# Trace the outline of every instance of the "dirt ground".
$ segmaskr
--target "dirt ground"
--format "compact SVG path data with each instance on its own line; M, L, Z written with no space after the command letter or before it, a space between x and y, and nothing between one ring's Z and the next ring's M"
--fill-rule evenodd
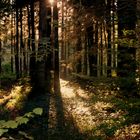
M77 81L68 81L60 79L61 87L61 93L56 95L54 93L41 96L35 99L29 101L25 103L27 100L27 96L31 89L30 84L18 85L11 90L8 94L3 95L1 90L0 99L0 104L8 109L12 115L9 117L13 118L35 107L42 107L44 110L44 115L31 121L27 126L22 127L16 130L16 133L20 131L24 131L27 135L20 135L15 136L15 132L9 136L1 138L1 140L4 138L7 140L10 138L14 140L20 139L22 140L26 139L45 140L136 140L140 139L140 123L139 119L140 111L139 107L140 103L139 99L131 99L127 100L118 98L116 90L111 88L103 83L96 85L92 82L83 82L79 84ZM24 104L25 108L20 111L20 105Z

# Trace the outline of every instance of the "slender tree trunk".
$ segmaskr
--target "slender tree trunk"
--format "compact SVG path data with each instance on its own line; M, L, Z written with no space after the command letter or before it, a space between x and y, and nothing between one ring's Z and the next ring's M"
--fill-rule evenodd
M24 38L23 43L23 70L24 76L26 74L27 76L27 46L25 38L26 36L26 27L27 25L26 20L23 20L23 40ZM27 17L27 11L23 11L23 18Z
M108 0L107 3L107 7L106 5L107 9L106 12L107 12L106 16L107 15L106 19L107 21L107 27L108 41L108 58L107 63L108 61L107 65L108 67L107 74L109 78L111 75L111 14L110 16L111 8L111 0Z
M97 76L97 67L96 69L97 65L97 50L96 52L97 48L98 44L97 46L98 42L98 35L97 37L98 33L98 21L95 26L96 26L95 29L95 35L94 33L95 37L94 37L95 39L93 43L93 26L88 27L86 31L87 31L87 37L88 51L88 60L89 62L88 61L89 65L89 75L92 76Z
M18 22L19 15L19 11L17 5L16 6L16 42L15 55L15 64L16 74L16 78L19 79L20 77L19 64L19 31L18 26L19 20Z
M111 46L112 52L111 50L112 57L111 55L112 63L111 65L112 69L111 74L114 70L114 73L116 71L115 60L115 14L114 16L115 13L114 8L111 9L113 9L112 12L111 16L112 22L112 27L111 32L112 36L111 40L112 44L111 42ZM113 0L112 3L112 7L115 7L114 6L115 1Z
M31 34L31 19L30 8L28 4L27 6L27 10L28 16L27 20L28 24L28 42L27 45L28 43L28 47L30 50L30 46Z
M2 73L2 46L1 37L0 40L0 76ZM0 78L0 89L1 87L1 76Z
M20 78L22 76L23 70L23 66L22 62L23 58L23 28L22 17L23 19L22 7L20 7Z
M54 64L54 92L56 93L60 93L60 82L59 67L59 52L58 37L58 11L57 4L57 0L54 2L54 11L53 16L54 14L54 20L56 24L55 23L53 29L54 27L54 47L55 51L54 56L55 54L54 58L55 56L54 62L55 66Z
M12 11L11 20L11 71L13 74L14 70L14 56L13 58L14 52L14 44L15 46L14 41L14 14Z
M100 66L99 66L101 77L103 74L103 33L102 24L101 22L100 29L100 56L101 54L100 59Z
M94 37L93 52L93 57L92 55L90 59L89 57L89 61L92 61L88 63L90 64L88 65L92 65L91 63L92 63L93 60L93 65L94 67L90 66L90 74L91 76L95 76L96 77L97 76L98 68L98 63L97 65L98 58L97 60L98 54L98 27L99 29L98 25L98 21L97 20L94 26L94 30L95 34L94 32ZM93 67L93 71L92 69Z
M0 75L2 72L2 49L1 38L0 41Z
M103 76L106 77L107 77L107 53L108 47L107 36L107 32L106 27L107 29L106 24L104 21L103 26L103 34L104 38L103 49Z
M62 38L61 51L61 59L64 60L65 58L64 44L64 0L62 0L62 18L61 25L62 23L61 27L62 25L61 30L62 30L61 34Z
M36 78L36 65L35 50L35 27L34 23L35 25L34 21L35 23L34 16L34 0L30 0L30 12L28 21L29 35L31 38L29 38L29 41L31 39L31 48L30 63L30 70L31 82L33 85L34 86L35 86ZM30 26L31 28L31 36L30 33ZM31 27L30 25L31 23Z
M77 22L76 26L77 30L76 28L77 34L76 48L77 55L78 54L79 55L76 64L77 62L76 67L76 71L77 73L81 73L82 71L82 58L80 54L81 54L82 48L81 32L81 23L79 22L81 22L78 18ZM75 13L76 11L76 17L77 19L79 15L80 13L81 12L76 10Z
M83 75L87 75L87 60L88 62L87 57L87 52L88 54L87 49L87 41L86 36L87 35L83 34L82 42L83 54L83 62L82 67L83 65L82 71Z
M30 72L30 65L29 67L30 63L29 61L30 59L29 53L31 52L31 16L30 9L30 5L27 5L27 12L28 16L27 20L28 26L28 35L27 48L27 65L28 73L31 73ZM29 75L30 75L31 74L29 74Z

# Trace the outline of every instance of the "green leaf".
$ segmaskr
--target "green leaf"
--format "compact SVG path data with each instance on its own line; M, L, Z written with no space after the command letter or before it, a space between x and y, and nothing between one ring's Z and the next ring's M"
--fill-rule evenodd
M4 127L7 128L17 128L18 125L16 121L11 120L6 122L5 121Z
M16 121L19 125L24 124L28 124L26 123L30 120L28 118L22 117L16 117Z
M4 120L0 120L0 127L1 129L4 125L6 121Z
M8 132L8 129L0 129L0 138L4 133Z
M36 108L33 110L33 114L34 113L37 115L42 115L43 111L43 109L41 108Z
M23 116L29 117L27 118L33 118L34 116L35 115L31 112L27 113Z

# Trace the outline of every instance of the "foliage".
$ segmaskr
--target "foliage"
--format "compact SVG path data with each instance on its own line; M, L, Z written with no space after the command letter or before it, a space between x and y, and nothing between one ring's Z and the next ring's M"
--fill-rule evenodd
M119 91L119 95L123 97L123 96L126 97L134 97L132 96L137 97L138 93L138 86L135 79L133 78L135 77L129 77L125 78L119 77L115 80L115 82L117 86Z
M62 91L65 96L64 97L64 101L66 108L68 105L67 109L71 112L79 127L80 128L84 131L86 131L89 137L86 139L91 140L101 140L114 139L117 137L118 140L121 139L128 139L125 137L129 136L132 139L136 139L139 135L140 119L139 121L140 110L139 105L140 107L140 100L135 98L127 98L118 96L118 91L115 90L110 87L111 81L108 83L104 81L100 82L90 79L92 81L90 81L81 77L81 80L78 80L74 83L66 83L66 86L68 89L64 91L64 87L62 87ZM73 87L73 91L69 90ZM80 83L80 85L78 84L77 86L77 82ZM76 94L76 96L73 95Z
M10 85L11 86L15 80L16 78L16 77L15 73L12 73L11 70L11 65L9 64L3 64L2 67L2 73L0 75L0 89L2 86L2 88Z
M1 0L0 3L0 8L1 14L0 15L0 19L3 17L8 15L7 11L8 13L11 9L12 8L8 0Z
M0 79L9 79L7 78L11 79L14 79L15 78L15 74L11 72L11 65L8 63L4 64L2 66L2 74L0 75Z
M0 107L0 112L1 116L0 114L0 120L4 118L7 120L10 119L9 110L3 106L1 104Z
M24 116L20 116L15 118L15 120L10 120L6 121L4 120L0 120L0 136L4 135L6 132L7 134L10 129L17 129L20 125L27 124L30 120L31 119L35 117L37 116L35 115L42 115L43 113L43 109L41 108L37 108L33 109L33 110L34 111L26 113Z
M115 81L117 86L119 87L120 91L120 95L123 96L127 97L138 96L138 86L139 86L137 81L135 80L140 78L137 72L135 71L139 69L138 58L137 54L139 50L138 49L138 42L136 38L137 31L133 30L129 30L123 29L122 31L122 35L118 40L118 42L117 42L119 46L118 55L118 66L117 70L118 72L118 76Z

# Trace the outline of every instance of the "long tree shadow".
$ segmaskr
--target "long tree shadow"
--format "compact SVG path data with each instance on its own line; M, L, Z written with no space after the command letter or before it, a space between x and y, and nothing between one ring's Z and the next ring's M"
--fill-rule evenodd
M38 108L39 107L43 108L43 115L39 117L36 117L29 122L30 123L25 126L21 127L21 130L25 132L36 140L79 140L84 140L86 136L80 132L76 124L76 122L73 118L72 114L66 110L64 106L62 97L60 92L58 93L51 93L41 94L37 96L34 98L29 98L24 105L23 109L20 111L21 115L25 114L27 112L31 112L34 108Z
M45 92L47 93L42 94L38 91L37 96L33 97L33 96L30 97L30 92L28 93L27 89L30 91L30 84L26 83L27 82L22 82L22 84L18 86L18 93L16 90L16 95L12 96L12 101L16 101L15 100L16 97L17 101L13 107L11 114L15 115L13 117L8 119L9 120L14 119L18 116L23 116L28 112L32 112L33 110L34 109L39 107L43 109L43 114L40 116L35 116L34 118L30 118L30 121L26 124L19 125L18 128L11 131L8 135L11 135L13 138L18 139L31 139L28 137L30 137L35 140L85 140L86 138L86 134L83 134L79 129L77 125L76 121L73 116L69 109L65 107L66 103L66 101L64 105L63 100L64 102L65 98L62 98L62 96L60 92L55 94L56 93L51 93ZM17 109L17 105L18 106L21 105L21 106L18 111ZM23 133L21 135L21 132L25 132ZM31 93L33 95L32 90Z
M49 136L49 140L77 140L81 139L79 140L85 139L85 135L81 133L80 132L76 124L76 122L73 117L71 113L66 110L63 104L62 95L61 97L61 92L57 93L53 95L54 104L56 112L56 126L55 130L56 130L53 134Z

